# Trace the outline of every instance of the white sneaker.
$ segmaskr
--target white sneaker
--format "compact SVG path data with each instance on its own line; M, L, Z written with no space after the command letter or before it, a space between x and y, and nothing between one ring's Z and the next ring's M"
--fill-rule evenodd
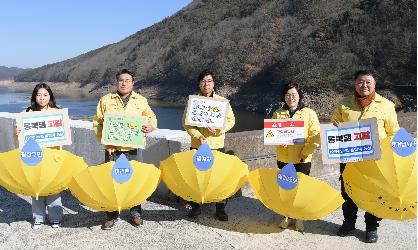
M295 227L296 231L303 232L304 232L304 227L303 220L296 220Z
M39 229L42 227L42 223L38 222L34 222L33 226L32 224L32 229L36 229L34 230Z
M60 228L60 223L52 223L51 226L53 228Z

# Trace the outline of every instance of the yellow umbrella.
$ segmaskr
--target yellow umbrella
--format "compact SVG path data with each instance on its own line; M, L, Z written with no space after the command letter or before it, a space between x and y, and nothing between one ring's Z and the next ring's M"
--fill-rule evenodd
M205 170L200 170L194 165L193 158L198 150L190 150L181 153L177 153L172 155L168 158L160 162L160 168L162 172L162 178L166 185L172 192L186 200L196 202L201 204L222 201L236 193L244 184L247 178L248 168L246 164L241 161L237 156L230 155L214 150L212 151L213 157L213 165Z
M344 201L340 193L324 182L301 173L297 173L298 180L297 184L294 188L289 190L279 186L276 176L280 170L276 168L259 168L249 172L249 182L259 200L268 208L281 215L300 220L313 220L321 218L329 214L341 206Z
M121 181L114 177L115 172L124 174L123 170L115 170L116 164L121 157L115 162L111 161L100 165L89 167L82 172L74 176L69 186L71 193L82 203L94 209L101 211L119 211L133 207L145 201L156 189L160 179L160 170L151 164L141 163L134 161L130 161L129 177L125 178Z
M28 165L21 160L21 150L18 148L4 153L0 153L0 185L4 187L8 190L14 193L37 197L50 195L59 193L66 189L73 175L80 172L87 167L87 166L82 157L77 156L67 151L63 150L47 148L42 148L43 158L40 158L40 163Z
M382 157L380 160L348 163L343 174L346 192L359 207L368 212L378 217L396 220L406 220L416 218L417 206L416 161L416 151L410 155L404 157L400 156L392 150L391 143L391 138L387 138L381 141Z

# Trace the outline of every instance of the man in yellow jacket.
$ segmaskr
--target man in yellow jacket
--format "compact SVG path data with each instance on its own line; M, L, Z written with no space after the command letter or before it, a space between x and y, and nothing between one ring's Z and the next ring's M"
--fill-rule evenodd
M375 92L375 87L376 83L372 71L360 70L355 75L354 96L344 98L338 105L331 121L337 126L342 122L371 118L377 118L378 131L380 140L389 136L394 136L399 129L396 112L393 103ZM343 223L336 234L342 237L349 235L354 231L358 208L345 191L342 175L346 164L340 164L341 193L345 201L342 207L344 218ZM366 242L371 243L377 242L378 238L377 231L378 223L381 219L367 212L365 213L366 233Z
M119 112L132 115L141 116L146 116L148 119L148 123L142 127L142 132L147 134L153 131L157 126L157 120L155 115L148 104L147 99L134 91L133 92L134 81L134 77L133 73L125 69L124 69L116 74L117 83L115 92L107 94L101 98L97 106L96 114L93 121L93 128L99 142L101 142L103 126L104 116L106 112ZM133 148L107 145L105 147L105 162L114 161L123 153L127 158L129 160L137 160L137 149ZM141 212L142 213L140 204L130 209L130 213L132 217L132 224L137 227L142 224ZM111 211L106 212L107 218L101 229L107 230L111 229L118 217L118 211Z
M185 124L186 116L186 108L183 115L183 127L188 133L191 137L191 149L197 149L201 144L207 143L211 149L214 149L223 152L225 152L224 146L225 134L227 132L235 125L235 119L234 114L232 108L228 104L227 115L226 113L227 118L225 126L223 129L216 129L209 127L205 128L201 127L191 126ZM199 95L209 97L220 99L225 99L225 98L215 94L214 91L214 76L212 72L205 70L200 74L198 78L199 86L200 90ZM227 221L228 217L225 211L226 201L216 202L216 216L219 220L223 221ZM189 214L188 213L189 218L196 218L201 212L201 205L197 203L192 203L192 209Z

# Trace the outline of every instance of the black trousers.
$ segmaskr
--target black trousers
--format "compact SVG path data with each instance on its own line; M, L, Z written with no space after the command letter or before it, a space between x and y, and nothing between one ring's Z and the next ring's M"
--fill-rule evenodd
M116 161L121 154L123 153L129 161L130 160L137 160L137 150L125 151L116 151L112 153L112 155L107 154L109 153L105 149L105 162ZM141 204L135 206L130 209L130 213L132 217L137 216L142 214ZM117 211L108 211L110 212L106 212L107 218L107 220L116 219L118 218L119 212Z
M295 167L297 172L300 172L304 174L309 175L310 173L311 166L311 162L307 162L305 163L300 163L294 164ZM277 161L277 165L279 169L281 169L286 165L289 163L280 162L282 161Z
M350 224L355 225L357 217L358 207L348 195L345 191L344 183L342 175L346 165L346 164L341 163L343 164L340 164L340 174L341 190L341 194L345 201L342 206L343 213L344 217L344 222ZM378 221L383 220L367 212L365 212L365 216L366 231L371 231L376 230L379 225Z
M227 203L228 198L227 200L226 198L226 200L214 203L216 204L216 207L225 207ZM201 204L195 202L191 202L190 205L195 209L201 206ZM225 153L225 148L218 148L220 149L215 149L220 152ZM196 149L191 147L190 150L194 149Z

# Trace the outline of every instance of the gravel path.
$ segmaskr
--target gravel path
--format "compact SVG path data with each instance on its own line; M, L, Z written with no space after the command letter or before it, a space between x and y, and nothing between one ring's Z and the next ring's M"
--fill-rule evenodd
M353 236L342 238L336 236L336 232L342 220L342 213L341 208L321 220L305 222L305 234L294 231L292 227L284 231L278 227L281 217L263 206L255 197L249 185L243 187L243 196L231 199L226 208L230 218L229 222L220 222L214 219L214 206L205 206L200 218L194 221L187 219L188 210L182 205L172 202L162 202L154 199L144 203L144 226L135 229L128 221L128 215L126 211L122 213L121 218L112 230L108 231L101 230L100 226L105 218L104 213L92 211L82 205L66 191L62 196L65 209L65 217L61 228L53 229L49 226L45 226L38 230L31 229L31 213L30 198L18 196L0 188L0 249L181 249L417 249L417 232L416 220L402 222L383 220L379 229L379 241L375 244L364 243L365 225L363 221L363 212L359 212L359 219L357 223L357 229ZM339 189L338 176L334 175L321 178Z

